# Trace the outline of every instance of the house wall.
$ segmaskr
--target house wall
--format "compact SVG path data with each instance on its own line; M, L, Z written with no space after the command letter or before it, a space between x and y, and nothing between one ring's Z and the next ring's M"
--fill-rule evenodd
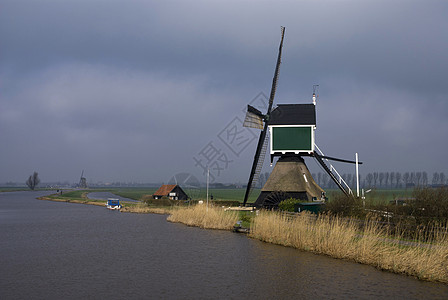
M177 186L171 191L174 192L177 194L177 200L187 200L188 198L187 194L178 186Z

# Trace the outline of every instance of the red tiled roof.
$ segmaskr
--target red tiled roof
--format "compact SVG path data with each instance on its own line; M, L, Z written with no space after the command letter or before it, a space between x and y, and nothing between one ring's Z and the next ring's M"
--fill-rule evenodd
M152 195L157 196L166 196L177 186L175 185L163 185Z

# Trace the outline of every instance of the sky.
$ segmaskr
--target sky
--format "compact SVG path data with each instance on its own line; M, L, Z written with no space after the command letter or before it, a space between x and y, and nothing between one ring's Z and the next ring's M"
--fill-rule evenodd
M42 181L78 181L83 170L88 182L168 182L175 174L188 173L205 182L207 164L214 182L247 183L259 131L240 127L246 105L250 103L262 107L270 90L278 52L281 25L286 27L281 69L274 104L310 103L314 84L318 86L316 143L326 155L353 160L356 152L363 163L359 172L408 171L447 172L448 120L448 3L444 1L343 1L244 1L30 0L0 0L0 182L23 182L36 170ZM354 165L335 163L340 172L354 173ZM306 159L310 170L318 170L316 161ZM267 162L264 171L273 170Z

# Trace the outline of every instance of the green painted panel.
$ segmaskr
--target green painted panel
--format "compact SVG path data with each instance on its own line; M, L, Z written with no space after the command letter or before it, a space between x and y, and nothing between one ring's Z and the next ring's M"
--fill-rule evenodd
M293 150L312 151L312 127L272 127L272 139L273 143L272 147L273 151L281 151Z

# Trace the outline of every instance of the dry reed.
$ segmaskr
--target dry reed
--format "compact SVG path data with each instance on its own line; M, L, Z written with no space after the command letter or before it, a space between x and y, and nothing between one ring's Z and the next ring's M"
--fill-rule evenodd
M156 207L151 207L142 202L140 202L134 205L130 205L122 207L120 211L122 212L141 213L146 213L165 214L170 214L173 208L169 207L158 208Z
M228 230L233 228L238 219L238 213L233 211L225 211L219 207L207 206L203 204L199 204L192 206L183 208L181 207L174 208L171 212L171 215L167 219L168 221L182 223L191 226L195 226L203 228L212 229L221 229Z
M448 283L448 235L446 231L437 234L425 242L404 242L399 231L392 238L385 229L380 227L375 220L368 221L363 230L359 230L358 226L353 219L344 219L329 215L321 215L317 217L304 213L296 217L289 216L281 213L261 211L253 221L251 227L251 237L264 241L331 256L374 266L381 269L414 276L420 279ZM422 240L424 237L422 232L416 234L416 240Z

